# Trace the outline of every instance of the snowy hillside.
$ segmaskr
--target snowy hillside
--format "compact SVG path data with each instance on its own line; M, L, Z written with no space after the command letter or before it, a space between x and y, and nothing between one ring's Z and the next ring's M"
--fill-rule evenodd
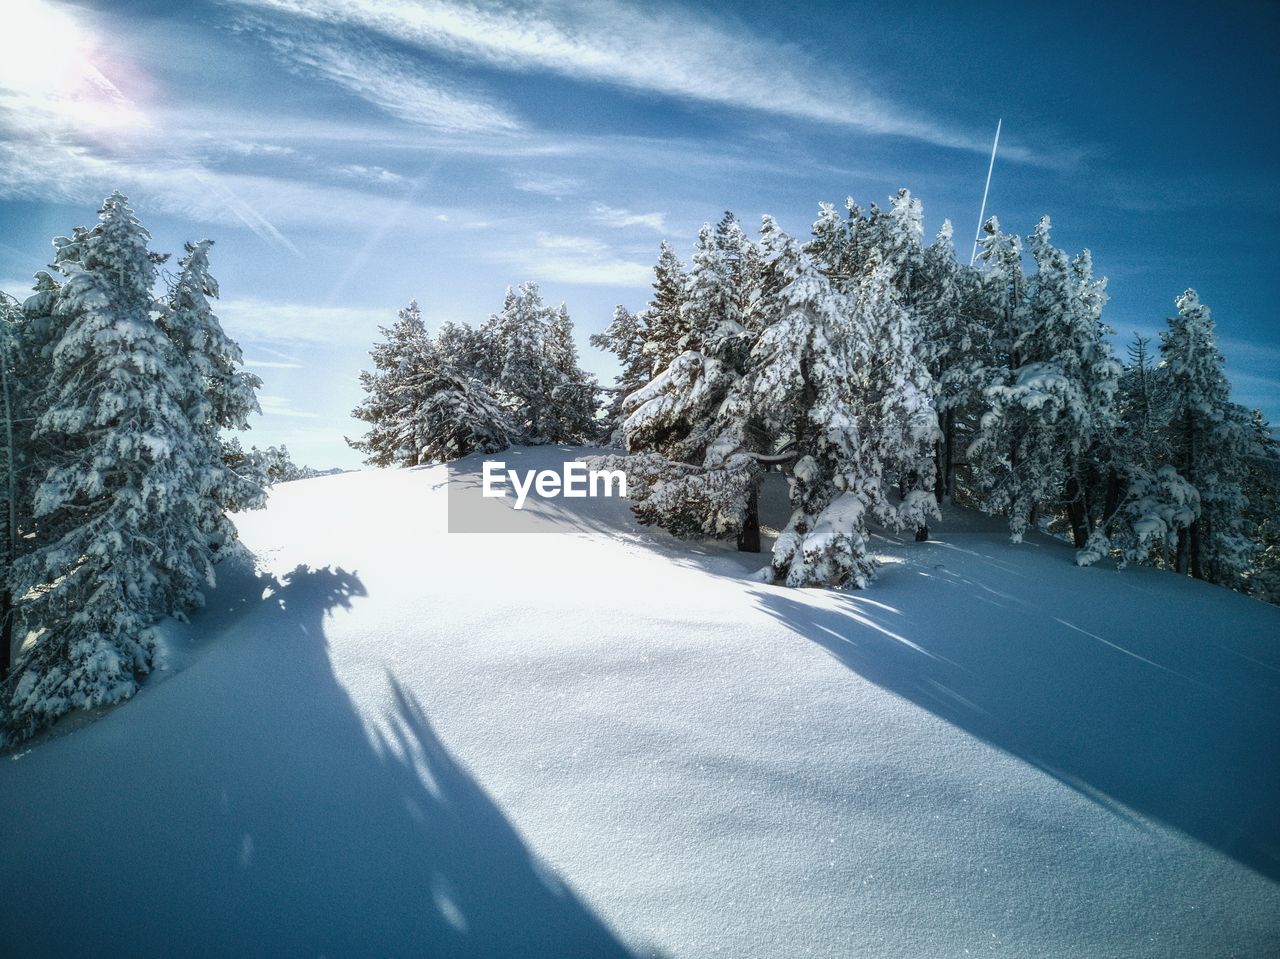
M1000 522L958 512L926 543L877 540L882 567L870 590L841 594L760 586L749 576L766 558L685 544L634 525L623 501L577 500L538 505L547 534L447 535L444 469L348 473L276 487L268 510L239 519L260 571L223 569L221 586L190 626L169 628L168 666L132 701L82 728L44 740L0 764L0 953L13 956L208 956L669 957L1268 956L1280 947L1280 610L1216 587L1148 569L1075 568L1070 547L1036 537L1012 547ZM543 447L503 454L519 466L557 467L569 453Z

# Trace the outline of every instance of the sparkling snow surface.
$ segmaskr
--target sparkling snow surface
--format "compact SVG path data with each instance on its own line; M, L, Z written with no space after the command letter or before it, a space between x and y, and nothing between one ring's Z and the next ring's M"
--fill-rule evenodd
M279 486L267 511L241 518L242 538L259 556L259 573L223 568L220 588L190 626L167 626L169 665L130 704L0 762L0 955L17 956L711 957L1270 956L1280 954L1280 609L1150 569L1074 568L1071 549L1038 536L1012 547L997 522L955 511L929 544L877 539L885 564L869 590L846 594L764 587L748 577L766 558L678 542L635 526L619 500L544 501L547 534L446 535L442 469L351 473ZM544 448L503 454L510 466L556 468L571 453Z

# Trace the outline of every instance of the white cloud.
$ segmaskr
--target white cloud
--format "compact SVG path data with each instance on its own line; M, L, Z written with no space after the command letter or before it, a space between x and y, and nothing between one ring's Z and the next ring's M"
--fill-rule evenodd
M400 185L409 182L406 178L383 167L375 165L351 164L340 166L335 170L341 175L354 180L381 185Z
M265 416L313 419L319 418L318 414L293 408L291 400L286 397L260 393L258 397L259 403Z
M514 116L497 104L466 92L434 75L409 58L392 54L369 45L361 45L341 36L319 32L307 33L277 31L255 18L244 25L257 32L290 67L299 72L324 79L371 103L390 115L411 124L449 133L515 133L522 126Z
M297 152L294 148L277 144L233 140L223 142L222 146L229 152L238 156L251 157L283 157L296 156Z
M295 362L267 360L252 358L248 358L243 361L244 366L250 368L275 369L298 369L302 368L302 364Z
M521 174L516 179L514 183L515 188L523 192L550 197L558 200L567 195L572 195L578 192L582 186L581 181L574 177L555 175L539 175Z
M394 321L397 311L394 307L389 309L323 306L242 298L223 301L217 305L217 312L224 326L232 336L246 343L332 344L336 342L368 344L377 337L377 327Z
M500 3L457 3L435 0L229 0L240 5L292 14L332 25L363 27L447 56L509 70L539 70L649 93L789 116L978 151L989 149L985 136L974 137L906 109L859 86L849 76L798 51L709 18L670 10L658 11L607 0L570 0L523 9Z
M615 208L599 203L592 205L591 212L593 217L596 221L612 227L625 228L635 226L642 226L660 232L666 232L665 214L659 212L647 213L634 213L628 210Z
M522 276L537 282L549 281L588 285L603 285L646 288L652 281L651 267L643 263L627 260L615 255L606 244L592 238L560 234L538 233L532 248L523 248L498 256L503 261L511 264L521 271Z

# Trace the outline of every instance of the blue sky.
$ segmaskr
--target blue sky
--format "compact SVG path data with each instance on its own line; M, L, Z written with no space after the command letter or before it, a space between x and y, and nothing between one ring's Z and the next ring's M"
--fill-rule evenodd
M613 364L585 341L608 322L614 303L643 306L659 241L668 237L687 255L698 226L729 208L752 226L765 211L803 235L822 200L882 201L903 185L924 199L928 232L952 217L962 249L973 232L996 117L1005 124L988 210L1025 235L1043 212L1054 218L1056 242L1071 251L1087 246L1111 285L1107 320L1123 334L1158 331L1180 291L1192 285L1213 309L1238 399L1280 419L1280 238L1270 222L1279 214L1280 8L1273 4L1142 5L931 3L693 4L568 0L524 5L393 0L216 0L77 3L5 0L0 78L0 287L19 296L49 257L49 238L88 221L111 188L126 191L161 250L179 252L183 239L214 237L213 268L222 285L221 317L266 385L251 442L288 444L298 460L320 466L357 464L340 437L361 431L348 416L377 326L415 296L432 324L448 319L478 322L500 305L505 285L532 278L550 300L568 302L586 366L610 380Z

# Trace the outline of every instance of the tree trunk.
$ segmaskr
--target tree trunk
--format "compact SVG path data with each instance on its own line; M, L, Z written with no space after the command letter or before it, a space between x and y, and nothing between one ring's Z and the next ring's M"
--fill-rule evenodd
M1192 577L1198 579L1205 579L1202 562L1202 548L1201 523L1200 519L1196 519L1190 526L1188 531L1189 547L1189 570Z
M750 492L746 516L743 527L737 539L737 551L761 553L760 528L758 510L758 487L753 485Z
M1072 532L1073 542L1076 549L1083 549L1087 543L1088 537L1088 522L1086 506L1083 490L1075 472L1072 470L1067 481L1065 493L1068 517Z
M1187 548L1183 556L1183 539L1179 539L1180 572L1189 572L1195 579L1203 579L1200 517L1196 517L1186 531L1186 540ZM1194 417L1189 406L1185 412L1185 424L1187 451L1187 467L1184 474L1190 483L1199 489L1197 438Z
M943 493L948 503L952 503L954 499L954 476L955 458L954 453L956 426L955 410L948 409L944 416L944 442L945 458L943 464Z
M13 639L13 624L14 616L12 598L12 593L7 587L0 591L0 682L7 678L12 665Z
M1112 466L1108 473L1106 492L1102 518L1102 522L1106 523L1110 522L1119 506L1120 498L1120 480L1118 472Z

